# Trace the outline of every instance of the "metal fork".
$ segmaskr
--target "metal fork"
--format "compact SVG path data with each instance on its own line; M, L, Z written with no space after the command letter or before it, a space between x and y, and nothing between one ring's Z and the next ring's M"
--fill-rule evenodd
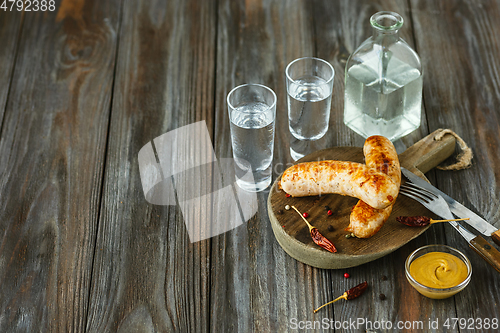
M402 185L401 184L400 193L415 200L436 214L446 219L453 219L453 215L448 205L442 196L434 194L410 181ZM481 236L477 236L466 229L459 223L455 221L449 221L450 224L466 239L470 247L500 273L500 252L493 247Z
M411 182L407 182L401 185L400 189L400 193L408 197L413 199L418 202L431 211L442 217L446 219L455 219L447 203L442 196L433 193ZM464 228L459 222L453 221L448 222L469 242L476 237L473 233Z
M429 191L411 182L406 183L401 185L400 189L400 193L417 201L423 205L430 210L443 217L447 219L452 219L454 218L450 209L446 201L440 196L436 195Z

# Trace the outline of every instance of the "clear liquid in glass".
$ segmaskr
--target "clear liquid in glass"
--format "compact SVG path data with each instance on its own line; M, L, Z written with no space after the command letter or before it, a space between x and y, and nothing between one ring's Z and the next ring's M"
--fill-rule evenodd
M273 111L267 104L260 102L253 102L240 105L231 112L230 122L233 153L235 163L237 183L241 188L251 191L259 191L266 188L270 185L272 176L272 170L274 126L274 115ZM248 172L252 172L253 176L253 182L249 182L245 180L245 176Z
M328 83L321 77L309 75L311 76L305 76L295 80L289 84L288 91L289 128L292 135L299 140L317 140L324 136L328 129L331 103L331 98L329 98L332 92Z
M420 126L422 91L422 74L419 69L413 67L393 57L388 63L384 76L380 75L380 63L376 57L349 68L346 74L344 123L356 132L366 138L372 135L382 135L394 141L408 134Z

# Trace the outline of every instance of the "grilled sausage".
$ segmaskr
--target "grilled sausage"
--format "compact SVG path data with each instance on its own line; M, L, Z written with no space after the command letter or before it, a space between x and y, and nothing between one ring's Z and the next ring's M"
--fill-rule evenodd
M374 135L366 139L364 145L363 150L365 158L365 163L369 168L373 168L380 172L386 174L394 180L399 188L401 181L401 170L398 155L394 146L390 140L383 136Z
M380 172L388 175L396 184L399 190L401 179L401 174L398 156L394 146L390 140L382 136L371 136L365 142L363 150L367 167L373 168ZM382 209L378 209L374 208L360 200L352 210L350 217L350 224L345 230L352 233L359 238L369 238L379 231L391 214L393 205L392 204L386 208Z
M398 195L399 187L389 176L359 163L329 160L324 161L300 163L288 168L283 174L280 183L280 187L287 193L295 197L308 196L333 193L355 197L364 201L369 205L378 209L382 209L392 204Z
M364 201L360 200L352 209L350 217L350 224L345 230L352 233L359 238L367 238L371 237L380 230L380 229L389 217L392 211L393 205L391 205L384 209L376 209L368 205Z

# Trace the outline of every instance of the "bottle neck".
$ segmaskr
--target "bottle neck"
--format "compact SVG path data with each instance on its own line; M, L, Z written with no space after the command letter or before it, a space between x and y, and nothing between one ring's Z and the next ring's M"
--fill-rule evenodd
M384 31L376 28L373 28L373 39L375 42L379 42L385 44L390 44L396 42L399 38L399 30Z
M379 12L370 17L370 22L373 28L373 37L376 41L382 39L386 41L396 41L399 37L399 30L403 24L403 18L399 14L392 12Z
M376 38L380 36L385 36L389 37L393 36L397 38L399 37L399 30L388 30L390 31L385 30L381 30L377 28L373 28L372 30L373 32L373 37Z

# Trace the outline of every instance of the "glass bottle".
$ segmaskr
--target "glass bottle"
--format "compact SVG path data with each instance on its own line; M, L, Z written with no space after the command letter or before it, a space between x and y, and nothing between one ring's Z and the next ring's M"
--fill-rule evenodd
M384 11L376 13L369 19L373 29L373 36L364 41L350 56L346 64L345 77L344 124L365 138L372 135L383 135L393 142L420 127L423 73L420 59L416 52L399 36L399 30L403 25L403 18L397 13Z

